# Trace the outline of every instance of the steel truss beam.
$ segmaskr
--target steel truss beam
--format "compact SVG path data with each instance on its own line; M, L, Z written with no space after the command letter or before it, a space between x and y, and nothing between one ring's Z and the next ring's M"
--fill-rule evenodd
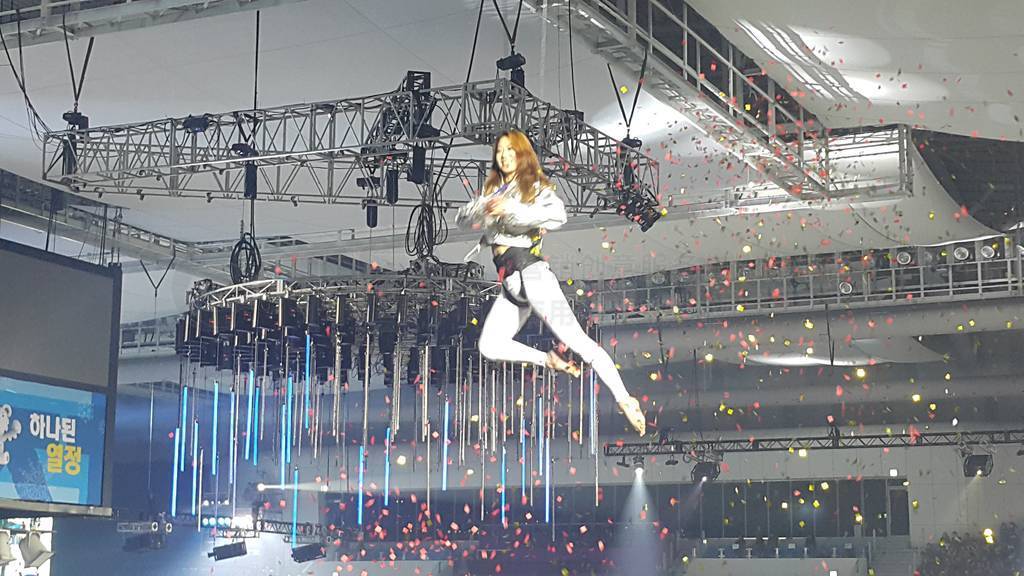
M243 10L255 10L299 2L304 0L69 0L38 0L32 3L18 2L19 10L11 9L0 11L0 32L9 42L18 36L17 18L21 18L20 30L24 46L64 40L64 27L72 38L116 32L227 14Z
M659 170L657 162L579 120L577 116L540 100L505 78L447 87L404 91L327 102L163 120L142 123L47 133L44 143L44 180L70 186L74 191L139 195L160 194L175 197L241 199L247 162L258 165L260 198L276 201L350 205L372 199L384 203L384 186L370 177L382 179L386 168L405 172L413 163L414 148L426 148L425 170L442 187L454 178L463 193L444 197L448 206L466 201L481 185L489 167L490 145L501 131L516 128L530 134L548 174L566 185L559 189L571 213L615 212L622 187L624 170L631 168L635 190L656 203ZM399 197L399 205L417 205L430 186L428 181L410 198L406 189ZM441 171L442 158L449 149L452 156Z
M253 301L283 298L296 298L313 295L324 297L339 295L366 296L370 289L380 295L405 295L444 299L468 296L481 299L497 293L498 284L487 280L461 277L449 277L411 273L407 274L388 273L384 274L356 275L330 278L309 278L294 280L282 279L262 280L220 288L192 298L191 304L193 308L209 308Z
M982 446L1006 444L1024 444L1024 430L1008 430L1003 431L955 432L934 432L906 435L880 435L773 438L764 438L749 440L723 440L671 441L664 443L632 443L610 444L605 447L605 457L632 456L667 455L674 454L695 456L730 453L805 450L878 448L904 448L926 446Z

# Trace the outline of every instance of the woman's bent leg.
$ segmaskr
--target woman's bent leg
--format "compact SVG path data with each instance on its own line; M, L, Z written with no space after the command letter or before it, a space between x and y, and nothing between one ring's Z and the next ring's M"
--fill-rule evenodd
M530 315L530 308L517 306L502 294L496 299L489 312L482 328L479 343L479 349L482 355L492 361L504 361L526 363L543 366L548 358L545 353L515 341L514 337Z

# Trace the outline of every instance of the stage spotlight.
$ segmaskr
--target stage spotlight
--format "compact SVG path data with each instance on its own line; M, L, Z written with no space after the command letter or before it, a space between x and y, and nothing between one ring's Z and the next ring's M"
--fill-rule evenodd
M512 83L525 88L525 73L523 69L527 62L525 57L519 53L513 53L508 56L502 58L496 61L496 65L499 70L505 71L509 71Z
M980 250L981 255L986 259L993 259L996 255L996 251L994 247L990 245L983 245Z
M164 548L165 544L164 534L159 532L136 534L133 536L127 537L121 549L126 552L135 552L147 550L156 550Z
M214 547L210 553L208 553L208 557L212 558L217 561L244 556L247 552L245 541L234 542L230 544Z
M969 249L963 246L957 246L953 251L953 256L956 261L963 261L969 259L971 254Z
M644 457L640 455L633 456L633 466L637 469L642 471L644 464Z
M629 463L627 463L625 455L621 456L621 460L617 462L617 465L624 468L628 468L627 469L631 467Z
M963 470L965 477L989 476L993 468L993 457L989 454L971 454L964 457Z
M47 562L54 554L41 542L41 534L36 531L31 531L19 541L19 546L24 564L26 568L38 568Z
M15 559L11 547L10 542L11 532L4 530L0 530L0 567L5 566Z
M841 295L850 295L853 291L853 287L851 283L846 281L839 282L838 288Z
M673 456L670 456L668 460L664 461L666 465L673 466L678 465L679 461Z
M691 478L693 482L711 482L717 479L720 474L720 465L716 462L697 462L691 472Z
M909 265L913 259L911 253L906 251L899 251L896 256L897 263L903 266Z
M648 231L664 213L654 202L637 192L628 191L621 194L617 210L618 214L624 216L628 219L639 224L642 232Z
M642 479L643 477L644 472L644 468L642 467L636 467L634 471L635 477L638 479Z
M291 555L293 560L297 563L303 563L326 557L326 549L321 543L314 543L292 548Z

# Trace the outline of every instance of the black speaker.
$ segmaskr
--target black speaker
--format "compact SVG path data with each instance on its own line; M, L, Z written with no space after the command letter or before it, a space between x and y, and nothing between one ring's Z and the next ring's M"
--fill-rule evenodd
M257 168L255 164L251 162L249 162L244 165L244 190L243 194L245 199L252 200L256 199L257 195Z
M425 147L413 146L412 162L408 173L407 180L416 184L423 184L426 180L426 168Z
M395 205L399 198L399 171L395 169L388 169L385 174L385 200L390 205Z
M378 224L378 205L376 199L370 199L365 202L366 224L368 228L376 228Z

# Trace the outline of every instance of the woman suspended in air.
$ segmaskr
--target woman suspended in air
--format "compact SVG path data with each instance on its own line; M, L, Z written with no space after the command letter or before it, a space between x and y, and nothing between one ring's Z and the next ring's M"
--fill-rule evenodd
M481 195L460 209L456 221L459 226L483 231L482 241L465 258L472 259L482 247L489 244L502 288L484 323L479 341L480 353L490 360L533 364L579 376L579 368L552 351L546 353L513 340L532 312L538 314L555 336L590 365L610 391L631 425L642 436L646 430L645 416L637 399L629 395L612 359L604 349L586 334L577 321L554 275L540 253L543 233L563 226L567 219L564 205L544 175L529 139L520 131L507 131L500 136L494 146L492 167Z

